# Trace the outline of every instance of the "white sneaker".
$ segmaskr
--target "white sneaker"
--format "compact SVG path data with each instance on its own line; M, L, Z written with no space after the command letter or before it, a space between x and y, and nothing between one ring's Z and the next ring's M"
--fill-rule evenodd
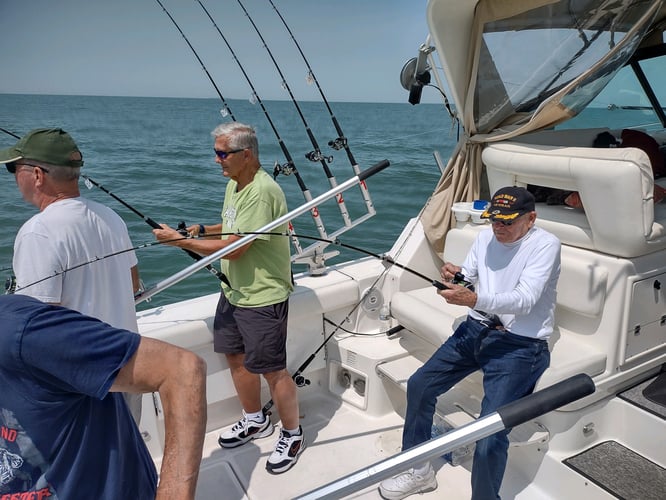
M268 459L266 465L266 469L269 473L276 474L285 472L297 463L298 458L305 448L305 442L302 428L299 425L300 434L296 435L289 435L282 429L274 450Z
M380 482L379 491L382 498L391 500L404 498L414 494L427 492L435 490L438 486L434 471L432 467L428 467L426 474L418 474L412 469Z
M221 434L218 440L219 445L224 448L233 448L241 445L253 439L261 438L270 436L273 432L274 428L269 419L265 416L264 421L259 423L248 418L244 411L241 419L230 429Z

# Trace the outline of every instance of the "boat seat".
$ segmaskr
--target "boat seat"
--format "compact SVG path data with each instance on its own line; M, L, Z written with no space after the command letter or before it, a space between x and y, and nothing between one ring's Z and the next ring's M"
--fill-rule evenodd
M466 317L469 308L447 304L436 292L433 286L394 294L391 300L391 315L405 328L431 345L433 352L446 340ZM579 373L585 373L591 376L603 374L606 364L606 355L594 347L578 339L575 334L557 329L550 340L551 361L550 365L537 384L537 388L543 388Z
M556 205L537 204L538 224L558 236L563 243L622 257L633 257L647 254L666 248L666 205L653 203L654 181L649 156L638 148L599 148L511 142L502 142L484 147L482 158L487 168L488 180L491 192L505 185L537 185L579 192L585 210ZM576 131L586 141L601 129L591 131ZM563 136L557 132L543 132L538 138L544 140L550 134L562 140Z
M561 253L562 269L558 283L555 329L550 339L551 363L537 384L537 388L542 388L579 373L585 373L591 376L602 374L606 367L607 355L584 337L561 327L557 322L558 312L581 315L587 318L599 317L602 313L605 303L608 275L606 271L589 266L580 257L581 250L564 246ZM390 303L391 316L405 328L432 346L432 352L447 339L467 316L468 307L449 304L436 293L435 286L393 293ZM475 226L472 231L469 227L451 229L447 235L443 260L461 264L477 234L483 227Z

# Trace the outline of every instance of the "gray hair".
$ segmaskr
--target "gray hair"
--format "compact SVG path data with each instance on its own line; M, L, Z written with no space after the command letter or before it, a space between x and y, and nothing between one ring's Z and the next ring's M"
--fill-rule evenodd
M218 125L210 134L215 138L223 136L227 138L229 147L233 149L249 149L259 163L259 147L255 129L248 125L235 121Z
M30 160L26 163L35 166L43 167L44 169L48 171L48 175L56 182L62 182L79 181L81 167L75 167L56 165L40 161ZM20 159L17 163L21 163Z

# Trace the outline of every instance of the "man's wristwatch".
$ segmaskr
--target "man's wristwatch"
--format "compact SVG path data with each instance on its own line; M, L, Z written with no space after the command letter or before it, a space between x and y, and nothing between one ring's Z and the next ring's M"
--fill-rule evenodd
M203 224L199 224L199 236L201 236L205 234L205 226Z

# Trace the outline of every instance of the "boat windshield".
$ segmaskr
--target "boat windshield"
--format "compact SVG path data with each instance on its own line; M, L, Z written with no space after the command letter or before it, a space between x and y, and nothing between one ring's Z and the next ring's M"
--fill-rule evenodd
M570 109L572 115L577 114L590 103L625 64L641 42L652 19L642 19L655 2L650 1L638 2L628 0L599 2L562 0L545 4L536 8L484 24L475 90L474 115L477 131L487 132L509 119L513 121L531 116L543 102L575 80L581 78L560 100L560 104Z

